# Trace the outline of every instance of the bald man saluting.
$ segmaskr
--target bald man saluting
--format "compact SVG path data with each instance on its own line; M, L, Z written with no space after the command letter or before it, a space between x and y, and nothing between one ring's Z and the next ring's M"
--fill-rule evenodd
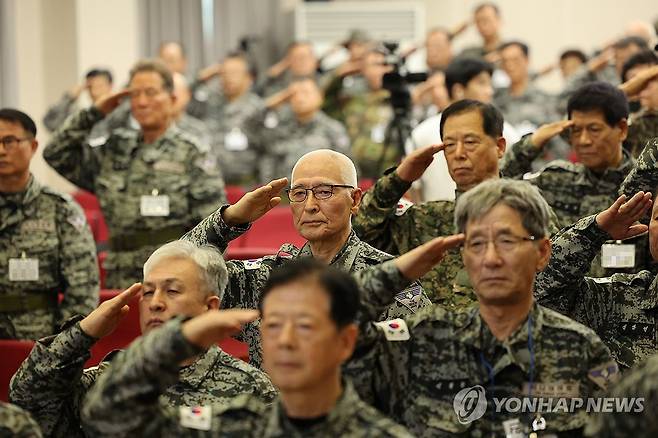
M357 173L353 163L346 155L327 149L321 149L306 154L299 159L293 168L290 188L286 190L293 216L296 229L308 242L300 249L291 244L284 244L277 253L254 261L235 260L227 262L229 281L222 303L222 308L256 308L259 300L261 291L272 269L292 259L300 257L311 257L350 273L357 273L370 266L380 264L394 257L361 241L352 230L351 217L357 212L362 196L362 190L357 187ZM211 244L224 251L230 241L248 230L251 224L281 202L279 194L288 182L288 178L281 178L246 194L235 205L224 205L200 223L183 238L200 245ZM415 284L405 289L409 282L401 276L400 272L393 268L387 271L386 278L372 279L369 275L355 276L361 285L370 281L386 282L389 290L399 290L395 302L380 318L382 320L406 316L431 303L419 285ZM260 343L257 324L248 324L242 334L243 340L250 345L251 364L260 366Z

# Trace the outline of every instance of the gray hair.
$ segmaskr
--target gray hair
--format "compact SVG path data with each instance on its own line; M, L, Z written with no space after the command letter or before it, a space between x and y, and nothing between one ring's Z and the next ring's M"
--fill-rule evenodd
M291 185L293 181L295 170L304 161L313 158L322 158L334 161L340 166L342 182L341 183L355 187L358 187L358 181L356 167L350 158L339 152L329 149L319 149L307 153L300 158L293 167L291 174Z
M457 201L455 209L455 225L460 233L465 232L467 221L480 219L497 205L502 203L517 211L521 217L524 228L532 235L536 237L545 237L549 236L550 208L536 187L525 181L505 179L495 179L482 182L472 189L461 195Z
M206 286L206 291L214 295L218 296L221 300L228 282L228 271L222 255L216 248L208 245L198 246L191 242L182 240L176 240L163 245L154 251L144 264L143 269L144 278L146 278L149 272L161 261L168 258L187 258L192 260L199 268L201 283Z

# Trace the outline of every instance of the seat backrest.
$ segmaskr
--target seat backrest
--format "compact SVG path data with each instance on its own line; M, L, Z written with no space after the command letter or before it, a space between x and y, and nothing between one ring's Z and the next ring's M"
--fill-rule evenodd
M8 402L8 396L9 384L12 377L29 354L34 345L34 341L18 340L0 340L0 401Z
M305 239L298 233L293 224L293 218L292 213L289 207L280 206L274 208L253 223L251 229L244 235L247 242L242 245L245 247L263 247L278 248L284 243L292 243L298 246L305 244Z

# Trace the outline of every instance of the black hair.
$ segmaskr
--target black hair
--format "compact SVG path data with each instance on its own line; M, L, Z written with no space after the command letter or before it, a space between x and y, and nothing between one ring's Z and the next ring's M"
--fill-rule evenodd
M578 58L582 63L583 63L587 62L587 58L586 54L582 51L578 49L569 49L562 52L559 58L560 60L561 61L567 58L572 57Z
M653 51L649 50L643 50L631 56L624 64L622 68L620 76L621 82L625 82L629 79L626 78L628 71L634 68L639 65L654 65L658 64L658 57Z
M508 41L502 44L497 48L499 52L507 48L512 46L516 46L520 48L524 54L526 58L529 56L529 48L527 44L521 41L515 40L511 40L513 41Z
M583 85L574 92L569 99L567 105L568 118L571 119L572 111L590 111L597 110L603 112L608 125L614 127L617 123L623 119L628 118L629 112L629 106L625 94L616 87L606 82L598 81Z
M470 99L465 99L456 102L450 105L442 112L440 124L440 135L443 140L443 131L445 122L452 116L458 115L472 111L478 111L483 120L483 131L490 137L497 139L502 136L504 119L502 114L494 105Z
M616 49L621 49L629 47L630 45L634 45L638 47L642 50L646 50L649 49L647 42L643 38L636 36L627 36L616 41L613 46Z
M491 2L484 2L477 5L474 10L474 14L476 14L483 9L487 7L489 7L493 9L497 16L500 16L500 10L497 5Z
M114 83L113 82L113 80L112 73L107 69L99 68L95 68L88 71L85 76L86 79L90 79L94 77L98 77L100 76L105 77L110 84Z
M17 123L21 125L23 129L33 137L36 137L37 132L37 128L35 123L32 118L25 113L21 111L11 108L2 108L0 111L0 120L13 123Z
M172 94L174 88L172 72L169 69L163 62L157 59L145 59L137 62L130 71L129 76L131 82L136 74L144 72L152 72L158 74L161 78L163 82L163 89Z
M465 86L475 77L483 72L487 72L490 76L493 75L493 66L489 63L483 60L475 58L457 58L449 64L445 71L445 82L449 97L453 99L452 89L455 84L460 84Z
M258 70L255 64L251 60L247 53L243 51L237 50L229 52L225 57L224 60L231 58L235 58L240 59L245 62L247 66L248 72L254 81L255 82L258 76Z
M360 295L359 286L351 275L330 266L325 265L309 256L290 261L274 269L271 273L262 291L259 303L259 309L262 314L265 298L275 288L303 280L316 283L327 293L330 303L330 317L339 329L355 322L360 304Z

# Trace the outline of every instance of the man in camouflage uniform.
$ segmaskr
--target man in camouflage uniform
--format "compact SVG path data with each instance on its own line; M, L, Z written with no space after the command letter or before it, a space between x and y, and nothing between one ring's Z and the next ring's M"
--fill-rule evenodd
M295 41L287 47L285 57L268 69L266 77L258 86L258 94L266 98L284 90L295 81L303 79L312 79L318 82L324 82L323 76L320 72L319 61L315 54L311 43L304 41Z
M620 186L635 164L634 159L621 147L627 133L628 104L624 93L615 87L604 82L595 82L586 85L573 94L568 103L568 119L545 125L512 146L510 153L504 156L500 170L506 177L523 178L539 188L547 201L557 215L562 227L572 224L581 218L605 210L617 197ZM526 175L530 170L530 164L550 138L565 132L578 158L578 164L556 159L538 172ZM599 277L604 274L600 261L595 260L590 275ZM645 263L643 255L644 250L640 246L637 267Z
M528 45L518 41L513 41L502 45L500 49L501 61L501 67L510 78L510 87L497 89L494 96L494 103L502 112L506 121L513 126L522 135L535 131L541 125L558 120L559 116L555 110L555 103L554 98L536 87L531 81L529 70ZM544 164L554 159L566 158L569 150L568 144L558 137L551 140L547 147L542 149L542 155L536 157L532 167L538 170Z
M352 230L350 220L359 207L362 193L358 187L354 164L344 155L328 150L313 151L302 157L294 167L289 197L296 229L308 242L300 249L290 244L284 244L276 254L253 261L228 261L229 283L222 304L222 308L255 308L259 301L261 291L273 268L286 263L293 258L312 257L350 273L357 273L370 266L377 265L393 257L372 247L359 239ZM282 178L246 194L234 205L221 207L192 230L184 237L200 245L211 244L223 251L231 240L248 230L249 224L261 217L281 199L277 196L287 182L287 178ZM383 319L411 314L431 303L418 284L406 289L406 285L393 288L397 293L393 305L384 312ZM259 365L261 361L260 342L257 324L249 323L241 335L243 340L249 344L251 363Z
M259 181L263 184L289 173L298 159L308 152L320 149L330 149L349 155L350 143L346 130L339 122L330 118L320 110L323 98L320 90L313 80L305 79L294 82L284 91L268 99L268 108L261 110L246 121L246 129L249 144L253 144L258 152ZM279 121L270 125L271 108L279 105L289 101L291 115L279 110Z
M39 438L43 436L37 424L28 413L16 406L2 402L0 402L0 437L5 438Z
M204 122L186 112L186 109L191 99L191 92L186 79L181 73L172 73L173 85L173 94L175 97L173 108L173 119L177 126L180 130L193 136L201 143L203 148L209 148L211 141L210 131ZM139 130L139 124L137 123L136 129Z
M60 100L54 105L49 108L43 120L43 123L49 131L54 132L63 124L66 119L76 111L76 102L84 90L88 91L92 104L96 103L100 98L111 93L113 81L112 75L109 70L101 69L93 69L86 73L84 83L76 85L66 92Z
M377 50L367 52L363 60L362 73L368 84L368 92L353 97L345 106L343 113L345 122L351 141L351 155L359 171L361 178L378 178L385 170L398 163L403 153L394 136L386 137L388 127L393 118L393 110L389 101L390 93L382 87L383 74L391 70L390 66L385 65L385 56Z
M384 176L365 194L360 208L353 222L354 229L360 238L379 249L392 254L403 254L435 237L453 234L454 201L432 201L415 205L401 198L415 180L419 179L430 164L435 153L443 150L451 177L457 185L456 198L485 179L495 179L499 177L498 160L503 156L506 142L502 135L503 123L502 115L493 105L471 100L461 100L449 106L442 114L439 129L444 143L419 149L408 155L397 168ZM452 309L463 309L473 304L476 299L461 260L459 251L450 251L445 260L420 280L424 289L430 293L432 301Z
M244 54L235 53L227 56L221 64L210 67L201 72L197 81L192 85L193 97L187 109L188 113L204 121L212 133L212 142L213 153L217 156L226 184L241 185L256 183L258 157L254 148L249 142L245 132L245 121L263 109L264 103L251 89L254 79L254 73L250 68L250 63ZM206 82L218 75L221 81L221 91L210 87Z
M144 266L144 285L135 284L117 296L103 303L87 317L72 319L59 335L39 340L30 355L13 378L10 387L10 400L32 413L46 435L60 437L83 436L80 426L80 412L84 396L114 361L121 363L123 353L106 357L98 366L83 370L84 363L89 359L92 346L100 338L111 335L125 313L121 309L126 305L139 305L141 333L157 332L157 337L162 336L159 326L178 315L195 316L218 307L227 278L226 266L220 254L212 248L199 248L188 242L174 241L163 246L154 252ZM266 403L271 402L277 394L265 374L242 361L232 357L213 344L184 358L190 360L169 362L168 366L178 377L177 384L161 388L163 392L159 398L159 404L170 406L211 403L225 404L241 394L249 394ZM140 296L139 304L133 300Z
M657 319L658 297L656 275L647 270L634 274L618 274L605 278L592 278L584 276L602 244L609 240L623 240L646 231L647 225L633 225L651 207L650 194L641 192L625 203L626 197L621 197L609 208L601 213L583 218L570 227L564 229L552 239L553 255L547 268L536 278L535 295L540 303L580 322L595 330L611 349L613 356L622 368L630 368L640 363L649 356L657 352ZM658 256L658 239L653 235L656 231L655 208L652 220L651 251Z
M609 390L605 396L619 400L625 399L634 401L630 411L606 411L592 414L585 431L585 436L600 438L630 437L636 435L649 437L658 435L657 413L655 401L658 397L658 355L653 355L643 363L624 375L620 381Z
M607 348L593 331L570 319L534 303L532 292L535 274L547 265L551 251L548 236L550 209L536 188L519 181L501 179L486 181L459 197L455 211L455 222L464 239L463 259L478 296L479 306L467 312L451 312L435 306L409 318L377 323L366 328L352 360L360 362L363 368L374 370L373 382L356 381L355 386L374 386L377 399L376 407L410 429L413 435L427 437L458 436L509 436L511 429L523 436L580 436L587 419L585 409L569 412L554 410L548 412L538 403L524 413L495 409L501 398L555 398L590 397L617 377L619 371ZM382 289L382 301L391 294ZM467 397L477 393L476 401Z
M623 145L635 158L639 156L648 140L658 136L658 58L653 52L640 52L632 57L623 67L627 71L625 79L628 79L620 88L625 91L629 85L639 90L632 93L639 98L641 109L630 116L628 135Z
M125 288L141 275L141 267L146 259L160 244L178 237L211 212L216 204L225 200L224 185L215 162L196 138L183 133L172 123L173 83L170 71L159 62L141 61L131 71L130 89L104 99L92 108L83 110L71 117L55 135L44 151L45 160L71 182L97 195L110 232L109 249L104 267L107 271L107 288ZM115 129L107 139L91 148L83 141L93 126L119 104L120 99L129 95L132 113L142 130Z
M206 406L195 409L208 416L203 428L181 421L187 412L176 412L170 409L155 410L155 403L142 403L144 399L155 400L164 385L175 383L176 376L168 364L189 357L201 348L224 337L241 324L256 319L258 312L251 310L213 312L181 324L177 321L169 323L158 338L147 336L125 354L121 363L116 363L91 392L84 410L84 421L95 431L115 434L171 436L198 436L198 429L206 430L205 436L292 437L357 437L376 436L411 437L408 432L360 400L350 382L341 377L340 365L352 354L358 330L355 322L359 300L358 286L348 274L325 266L321 262L307 259L294 261L275 270L267 283L259 307L262 313L262 335L264 350L264 366L281 392L279 399L269 408L251 397L241 397L228 407Z
M99 275L94 241L81 209L68 195L61 194L41 185L29 171L30 161L37 150L36 127L32 119L24 113L13 109L0 109L0 338L35 339L52 334L61 322L76 314L89 314L98 303ZM64 297L60 304L57 297L61 293Z

